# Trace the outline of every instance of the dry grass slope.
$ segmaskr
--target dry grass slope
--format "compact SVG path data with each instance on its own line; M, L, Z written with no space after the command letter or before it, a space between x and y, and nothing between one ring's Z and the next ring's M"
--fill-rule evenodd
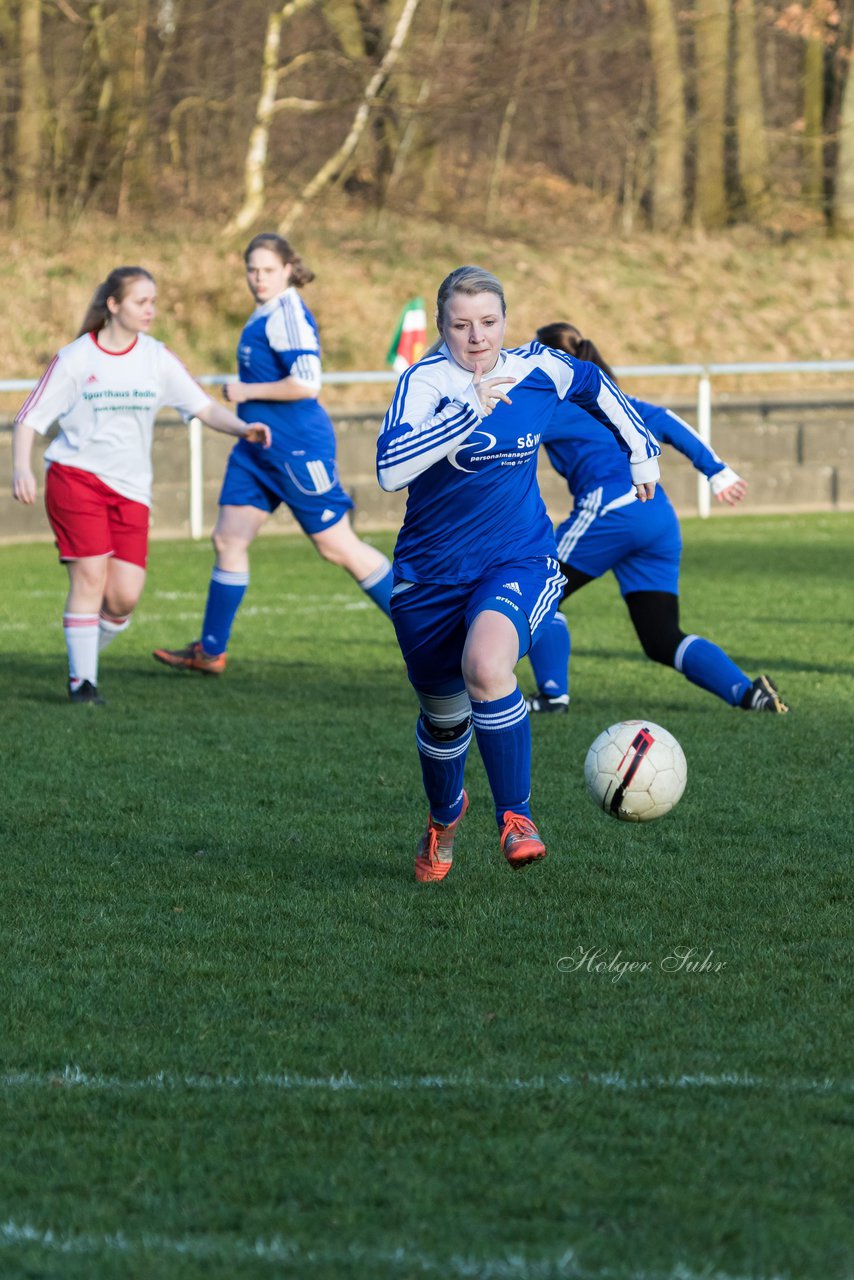
M569 318L592 336L615 364L770 359L838 359L850 357L850 318L854 301L854 257L843 243L812 233L786 239L741 228L715 237L686 235L677 240L648 235L626 239L607 233L608 217L558 223L531 213L530 226L559 225L564 229L557 244L536 230L524 237L486 234L477 222L376 221L340 207L329 209L292 237L318 276L305 295L321 326L327 370L381 368L400 307L410 295L423 294L430 310L438 283L448 270L463 262L478 262L496 272L505 282L510 317L509 342L527 341L538 324L557 318ZM73 336L95 283L119 262L141 262L157 275L162 299L157 331L198 373L230 370L235 338L248 309L239 246L224 244L218 223L202 224L178 214L158 224L121 226L112 220L92 218L71 229L55 226L31 235L0 236L0 279L7 302L0 324L0 377L35 376L57 347Z

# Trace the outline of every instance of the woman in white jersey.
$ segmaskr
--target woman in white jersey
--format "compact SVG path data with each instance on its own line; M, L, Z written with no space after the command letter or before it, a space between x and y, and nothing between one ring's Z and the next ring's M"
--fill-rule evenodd
M157 649L152 656L169 667L215 676L224 673L232 626L249 585L249 548L270 515L284 502L322 558L345 569L374 603L388 616L392 576L389 561L380 551L358 538L348 518L353 502L338 480L334 426L318 399L321 388L320 345L316 323L298 290L315 277L290 244L276 233L261 233L251 240L245 251L246 282L257 306L242 330L237 352L239 379L225 384L224 397L236 406L239 417L268 423L272 433L272 446L264 452L241 441L231 452L219 498L220 510L212 538L216 554L199 638L179 649Z
M13 443L13 495L26 506L35 503L38 488L31 464L34 434L44 434L58 419L61 430L46 451L46 508L61 560L66 565L70 582L63 618L69 664L69 698L76 703L102 704L98 686L98 653L127 626L144 586L152 476L151 457L153 425L160 406L170 405L221 432L269 445L269 428L262 424L244 424L228 409L213 402L169 349L147 334L155 316L156 288L153 277L141 267L118 267L97 289L76 340L59 351L15 418Z
M574 399L615 436L626 454L638 499L652 498L658 474L658 445L617 387L596 366L535 344L523 350L503 350L506 306L500 281L480 267L464 266L451 273L439 288L436 319L442 342L402 376L382 426L377 447L378 480L385 490L409 489L404 522L395 547L392 621L421 709L415 735L430 812L415 858L415 877L422 882L442 880L450 870L455 833L469 802L463 785L466 754L474 731L492 792L502 851L510 866L519 869L547 853L530 813L531 737L528 713L513 670L557 607L564 584L549 518L537 484L537 456L542 435L559 401Z

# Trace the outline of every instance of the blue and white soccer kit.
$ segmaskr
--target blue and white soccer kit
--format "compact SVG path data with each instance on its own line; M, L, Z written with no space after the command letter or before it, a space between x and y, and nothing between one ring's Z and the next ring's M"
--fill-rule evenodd
M312 535L335 525L354 504L338 480L334 429L328 414L315 398L288 401L250 400L237 406L237 415L245 422L265 422L271 429L272 443L268 449L242 440L233 446L219 499L220 505L253 506L271 513L284 501L306 533ZM238 372L242 383L271 383L289 377L315 392L321 389L320 347L316 323L294 286L256 309L242 331L238 347Z
M560 563L595 579L612 570L631 609L639 609L637 593L663 593L678 598L682 540L678 517L664 490L659 485L652 501L638 503L624 457L600 432L596 423L579 407L565 400L557 407L542 440L552 465L565 478L576 503L570 516L556 527L556 544ZM678 629L678 603L674 601L666 618L678 637L671 652L655 657L672 665L692 682L736 706L752 683L720 647L698 635L684 635ZM709 480L713 493L719 493L739 479L689 424L670 410L627 396L629 402L660 442L674 446ZM539 690L547 697L561 699L568 693L570 635L559 613L540 635L530 655ZM658 602L656 618L666 607Z
M220 506L249 506L271 513L285 502L307 536L314 536L337 525L354 505L338 479L334 429L328 414L314 397L287 401L249 400L237 406L237 415L245 422L263 422L271 428L271 444L268 449L241 439L231 451L219 498ZM321 386L320 345L315 321L294 286L257 308L243 329L238 347L238 368L241 383L273 383L288 378L317 393ZM226 652L232 625L249 585L249 571L231 572L215 566L212 571L202 629L201 647L210 655ZM388 614L392 572L385 558L380 567L358 584L382 611Z
M624 459L582 408L566 400L556 409L542 441L554 469L565 478L575 502L572 514L555 529L559 560L594 578L613 570L624 596L632 591L663 591L678 595L678 581L682 542L678 517L661 485L651 501L639 503ZM673 412L629 396L625 397L660 442L678 448L710 481L714 492L719 492L738 478L692 428Z
M615 385L594 365L534 344L529 348L502 351L495 367L484 378L515 378L506 389L510 404L499 401L491 414L484 417L471 372L456 364L445 345L409 369L401 378L379 435L377 458L378 481L385 490L409 489L405 518L395 548L392 618L412 683L423 704L417 737L431 813L437 822L452 822L461 811L464 759L471 730L449 743L433 735L430 727L465 723L470 712L460 665L467 632L476 614L485 609L500 611L513 621L519 636L519 655L526 653L536 630L553 616L564 584L555 560L554 534L536 479L537 452L556 404L569 397L586 407L606 441L616 439L636 484L658 479L658 444ZM472 720L494 796L499 824L504 810L529 813L530 731L524 702L518 688L505 699L471 705Z

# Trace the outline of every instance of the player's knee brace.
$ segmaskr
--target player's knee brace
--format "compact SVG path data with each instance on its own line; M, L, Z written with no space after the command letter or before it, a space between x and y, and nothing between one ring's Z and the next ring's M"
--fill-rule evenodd
M455 725L438 724L428 718L422 711L420 718L423 725L432 738L440 742L450 742L460 738L467 732L472 723L471 716Z
M471 705L467 692L463 689L457 693L449 695L418 694L421 707L421 720L425 728L435 740L447 742L460 738L467 732L471 724Z

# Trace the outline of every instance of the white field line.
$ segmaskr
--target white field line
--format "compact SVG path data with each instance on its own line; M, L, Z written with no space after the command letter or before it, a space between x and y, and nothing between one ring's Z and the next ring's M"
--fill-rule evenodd
M518 1254L484 1259L455 1255L442 1259L404 1248L385 1250L364 1248L354 1244L344 1249L309 1249L278 1236L248 1241L226 1237L200 1236L173 1238L148 1232L134 1237L123 1232L102 1236L45 1229L10 1221L0 1222L0 1247L31 1246L52 1253L102 1256L106 1254L180 1256L235 1264L249 1260L297 1269L303 1275L313 1266L357 1264L374 1272L376 1268L397 1269L475 1280L607 1280L616 1276L611 1268L591 1272L579 1266L572 1248L553 1258L534 1258ZM705 1268L698 1271L680 1264L665 1273L632 1268L632 1280L748 1280L744 1277ZM778 1275L761 1276L752 1270L749 1280L784 1280Z
M332 611L328 598L322 603L308 602L286 607L280 606L246 606L241 608L240 613L241 617L277 617L300 618L323 616L327 621ZM196 629L200 629L204 601L201 606L192 611L181 610L163 613L146 609L140 623L170 624L191 622L196 624ZM335 603L334 613L367 610L377 608L371 601L352 600Z
M328 613L330 609L339 609L347 611L367 609L376 607L371 600L354 596L352 592L346 594L330 592L321 594L273 592L273 598L276 603L272 605L248 605L241 608L241 616L257 616L308 615L320 612ZM144 595L139 617L143 622L160 621L167 617L173 620L186 620L188 616L196 618L204 608L204 588L197 592L173 592L153 590ZM191 615L172 611L167 615L149 611L148 602L155 604L182 602L193 602L197 610ZM33 590L22 594L31 599L50 597L61 601L61 595L55 591Z
M743 1073L687 1074L676 1076L627 1077L619 1073L493 1079L469 1075L448 1075L355 1077L346 1072L339 1075L314 1077L295 1073L263 1073L248 1075L184 1075L163 1071L135 1080L86 1072L76 1065L68 1065L49 1073L18 1072L0 1076L0 1090L56 1088L67 1087L96 1092L187 1091L249 1091L267 1089L282 1091L320 1091L357 1093L474 1090L531 1092L596 1089L619 1091L687 1091L707 1089L738 1091L767 1091L772 1093L842 1095L854 1093L854 1081L844 1080L797 1078L780 1080Z

